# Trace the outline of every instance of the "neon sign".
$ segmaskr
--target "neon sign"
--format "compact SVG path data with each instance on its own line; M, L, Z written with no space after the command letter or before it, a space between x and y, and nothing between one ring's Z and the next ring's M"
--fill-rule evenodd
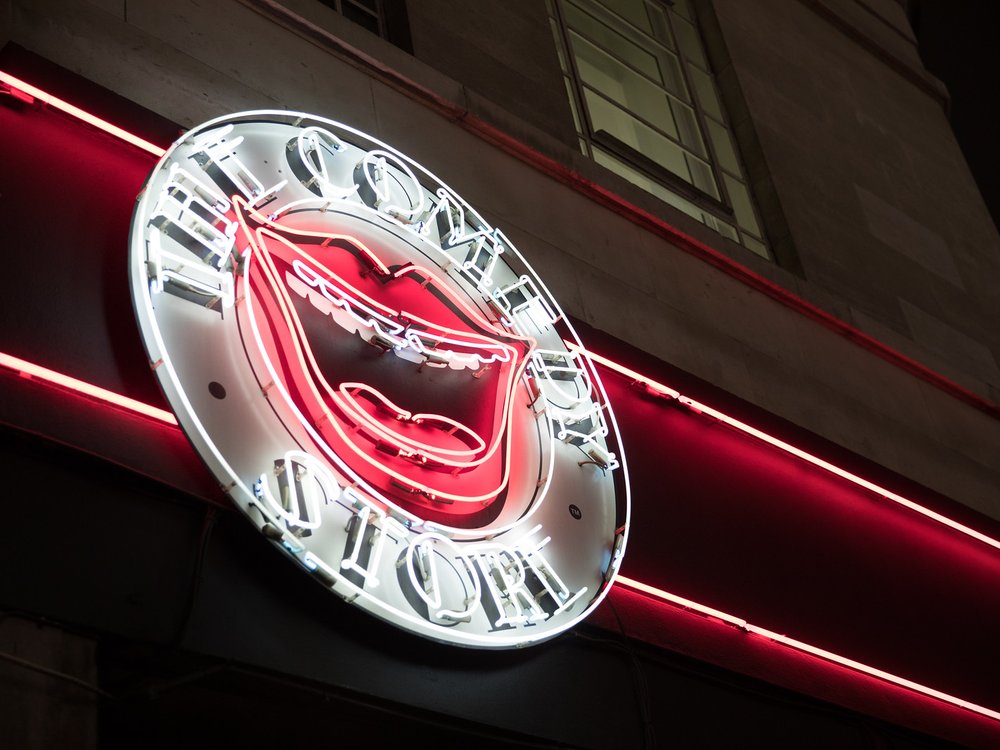
M749 624L743 619L620 575L615 578L616 584L636 590L670 604L726 623L784 646L855 670L996 720L1000 719L1000 713L844 657ZM622 365L589 352L587 357L643 385L651 391L675 400L689 408L689 413L719 419L744 433L806 460L818 468L826 470L898 502L952 528L995 547L1000 547L1000 543L905 499L887 495L888 491L778 440L691 399L679 399L681 393ZM0 367L8 369L29 380L38 380L171 425L177 424L173 414L67 375L1 352ZM30 91L43 101L97 126L132 144L135 137L0 71L0 83L16 85L26 92ZM154 146L150 149L159 157L165 150Z
M390 146L343 124L301 113L260 110L221 118L194 129L168 148L148 180L133 216L130 259L133 298L150 362L183 429L223 487L257 527L314 577L343 598L400 627L440 641L483 648L518 647L550 638L581 620L603 599L620 564L627 536L629 493L617 428L601 382L571 325L536 273L507 237L434 175Z

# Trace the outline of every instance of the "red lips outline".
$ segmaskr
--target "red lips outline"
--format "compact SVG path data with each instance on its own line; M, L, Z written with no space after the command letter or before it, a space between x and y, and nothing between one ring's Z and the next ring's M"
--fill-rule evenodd
M234 195L233 204L240 229L249 249L243 271L244 293L260 303L268 324L276 333L273 342L282 366L274 368L284 382L285 390L331 454L336 455L357 474L395 500L440 508L440 502L451 505L448 512L469 513L493 502L505 492L509 481L514 393L537 341L502 329L463 299L433 269L407 264L393 271L358 238L342 234L308 231L277 224ZM317 280L295 278L302 286L325 284L345 298L388 319L419 324L416 340L440 338L470 357L484 351L496 358L502 374L497 392L504 391L494 408L493 436L487 441L462 423L440 414L412 414L365 383L349 382L331 386L316 360L301 321L275 262L276 257L290 268L298 260ZM327 246L332 242L349 245L372 267L368 270L388 283L410 279L425 288L431 286L462 312L467 330L461 331L385 305L351 285L303 249L302 245ZM436 424L453 426L450 443L442 439L437 446L422 444L407 434L416 427L432 433ZM385 441L400 449L395 456L386 453ZM388 423L377 418L380 411L393 416ZM257 345L261 356L271 358L266 346Z

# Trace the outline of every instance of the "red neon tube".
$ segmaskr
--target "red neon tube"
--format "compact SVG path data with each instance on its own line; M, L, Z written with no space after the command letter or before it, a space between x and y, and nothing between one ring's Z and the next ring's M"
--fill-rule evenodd
M85 395L95 399L171 425L178 425L176 417L170 412L77 379L4 353L0 353L0 366L13 370L23 377L44 381Z
M843 656L750 623L746 620L619 574L616 578L617 584L678 607L712 618L720 620L745 632L765 638L788 648L853 670L882 680L889 683L970 711L1000 722L1000 712L985 707Z
M845 480L991 547L1000 550L1000 541L973 529L805 451L700 402L686 396L678 391L595 353L583 350L566 340L567 347L579 352L584 352L591 360L646 386L653 392L676 401L694 413L709 417L728 425L747 435L769 444L816 467Z
M5 72L0 71L0 82L32 97L52 107L62 111L158 157L162 156L166 150L73 105L23 81Z

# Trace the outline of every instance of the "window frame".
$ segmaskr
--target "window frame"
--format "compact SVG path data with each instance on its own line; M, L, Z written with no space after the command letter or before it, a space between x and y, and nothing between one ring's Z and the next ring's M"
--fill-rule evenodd
M691 16L687 19L673 0L640 0L644 6L657 6L662 19L658 22L650 12L646 11L652 33L644 31L610 9L600 0L546 0L553 32L557 37L558 54L577 131L578 145L583 153L596 162L593 151L595 147L635 172L669 191L701 212L700 222L759 256L774 260L774 255L722 94L715 82L716 75L695 9L689 1L684 3ZM677 98L694 112L698 134L707 156L702 157L691 147L656 124L583 80L570 31L623 67L661 89L665 96ZM613 134L596 126L586 99L587 90L623 112L630 118L684 151L686 165L691 158L707 163L719 194L718 198L689 181ZM602 44L568 21L564 8L566 4L573 5L576 12L585 14L613 34L649 53L660 69L660 81L655 80L623 58L619 52ZM708 76L723 119L706 113L689 67L691 63L680 48L670 13L676 13L693 26L707 71L697 62L692 64ZM710 121L722 127L730 141L739 173L722 166L709 126ZM757 233L739 221L726 176L742 185L749 199L749 206ZM676 66L687 101L672 92L664 78L661 48L677 58ZM745 238L757 245L750 247Z
M347 20L374 34L409 53L413 53L405 0L355 0L317 0L320 4L334 11ZM344 12L345 5L374 20L377 27L377 31L360 22L350 14ZM374 10L367 6L369 2L374 5Z

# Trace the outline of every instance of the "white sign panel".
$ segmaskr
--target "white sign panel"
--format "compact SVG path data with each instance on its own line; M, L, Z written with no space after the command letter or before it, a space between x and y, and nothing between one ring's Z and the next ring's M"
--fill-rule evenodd
M351 603L401 628L444 642L483 648L514 648L553 637L586 616L602 600L619 565L627 534L628 486L616 426L604 389L581 346L563 311L510 240L433 174L385 143L340 123L301 113L259 110L220 118L196 128L177 141L157 164L138 202L132 225L130 259L133 299L152 367L184 431L226 491L255 525L319 582Z

